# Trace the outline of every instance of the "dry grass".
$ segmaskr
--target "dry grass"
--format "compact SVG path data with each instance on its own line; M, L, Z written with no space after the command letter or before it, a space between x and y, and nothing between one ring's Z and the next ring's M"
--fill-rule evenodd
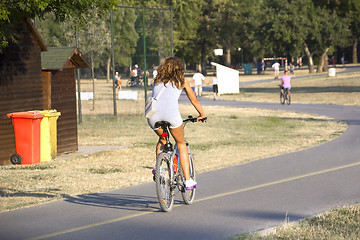
M284 239L332 239L336 240L355 239L360 239L360 205L356 205L354 206L349 206L336 209L317 217L300 221L299 224L286 224L275 229L271 233L261 234L246 234L237 236L229 239L230 240L261 240Z
M0 166L1 196L0 212L7 210L88 193L105 191L152 181L151 170L154 164L154 147L157 140L154 133L150 130L142 114L126 114L115 117L110 114L84 115L83 122L79 127L79 145L120 145L128 147L65 160L58 160L27 166ZM301 149L333 139L342 133L346 128L346 124L337 122L326 117L278 111L251 109L239 109L223 107L206 107L205 110L210 118L206 124L188 124L185 130L187 138L195 155L197 171L201 172L241 163L265 157ZM189 114L196 114L191 106L181 106L181 112ZM279 144L288 138L292 139L286 148L278 149Z

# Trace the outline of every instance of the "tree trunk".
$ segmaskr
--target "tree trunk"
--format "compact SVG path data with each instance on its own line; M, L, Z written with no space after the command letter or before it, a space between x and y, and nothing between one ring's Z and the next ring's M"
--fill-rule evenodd
M207 63L206 59L206 55L204 55L203 57L202 55L201 64L201 73L205 76L207 76L206 61Z
M110 79L110 68L111 62L111 58L110 55L107 61L107 76L106 83L108 83Z
M196 70L199 70L199 72L203 72L202 71L201 63L197 63L196 66Z
M329 60L328 55L325 55L325 61L324 68L324 72L328 72L329 68Z
M306 43L303 44L304 50L308 58L309 69L309 73L313 73L314 69L314 64L312 55Z
M229 67L231 66L231 57L230 48L226 47L225 50L225 65Z
M323 52L321 56L320 55L319 65L318 63L317 73L322 73L325 69L324 70L325 66L325 62L327 61L327 54L329 50L329 47L326 47Z
M207 40L203 39L203 42L201 52L201 73L205 76L207 75L206 64L207 52L205 41Z
M358 63L357 52L358 38L356 38L354 39L353 48L353 63Z

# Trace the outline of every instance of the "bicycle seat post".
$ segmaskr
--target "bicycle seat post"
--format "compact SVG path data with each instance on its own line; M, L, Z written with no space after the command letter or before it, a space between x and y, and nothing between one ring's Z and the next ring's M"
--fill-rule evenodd
M166 139L166 142L164 146L164 150L162 151L167 152L172 152L173 150L173 146L171 142L170 141L169 132L168 127L171 125L167 122L162 122L164 121L160 122L159 123L160 126L163 130L162 136Z

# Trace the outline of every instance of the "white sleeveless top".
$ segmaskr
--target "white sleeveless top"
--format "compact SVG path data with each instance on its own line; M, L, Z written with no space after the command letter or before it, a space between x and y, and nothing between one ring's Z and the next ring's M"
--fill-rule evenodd
M155 123L159 121L167 121L171 124L170 128L176 128L182 125L182 118L179 111L179 107L178 100L183 89L178 89L177 87L172 85L171 83L167 83L163 92L158 99L157 104L157 111L149 120L148 118L148 123L151 128L155 130ZM153 97L156 97L164 86L164 83L158 83L153 89Z

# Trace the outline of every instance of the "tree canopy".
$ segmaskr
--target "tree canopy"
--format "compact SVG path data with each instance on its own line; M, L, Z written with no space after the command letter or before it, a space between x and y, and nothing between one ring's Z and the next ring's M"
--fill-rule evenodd
M25 17L32 18L32 19L36 16L42 18L47 13L54 13L56 19L62 21L63 21L72 17L76 17L79 24L85 20L85 15L92 9L96 7L101 12L106 12L110 9L116 7L116 0L69 0L65 1L57 0L7 0L5 1L1 1L0 6L0 46L3 47L7 46L9 42L16 42L16 37L12 32L12 28L13 24Z
M115 50L119 65L130 65L134 56L142 56L144 50L139 46L142 44L141 13L131 9L117 8L123 6L146 7L150 9L164 8L173 10L174 54L182 59L187 63L192 63L203 68L214 58L214 48L223 48L225 54L222 60L225 65L232 65L239 61L239 48L241 50L246 62L255 62L264 57L287 57L290 61L297 57L305 57L312 72L314 65L318 64L318 71L326 70L327 56L348 47L353 48L352 61L357 63L357 52L360 35L360 1L356 0L206 0L71 0L67 1L55 0L8 0L0 4L0 46L4 47L10 42L15 41L16 37L11 30L11 23L25 16L31 18L51 18L55 21L73 21L78 26L85 22L96 27L91 32L98 39L92 39L97 47L101 46L105 50L99 53L95 62L104 66L108 64L103 63L109 60L109 39L105 39L106 34L97 34L96 25L104 32L110 32L109 26L101 24L101 18L108 18L110 9L114 10L114 25L116 25L115 40ZM171 23L159 21L164 18L169 19L165 12L153 10L148 12L146 16L146 28L150 31L145 35L148 42L147 51L156 54L161 58L168 55L170 33L166 31ZM59 45L64 44L66 35L62 32L65 27L50 24L42 27L41 33L48 45ZM91 18L100 18L92 21Z

